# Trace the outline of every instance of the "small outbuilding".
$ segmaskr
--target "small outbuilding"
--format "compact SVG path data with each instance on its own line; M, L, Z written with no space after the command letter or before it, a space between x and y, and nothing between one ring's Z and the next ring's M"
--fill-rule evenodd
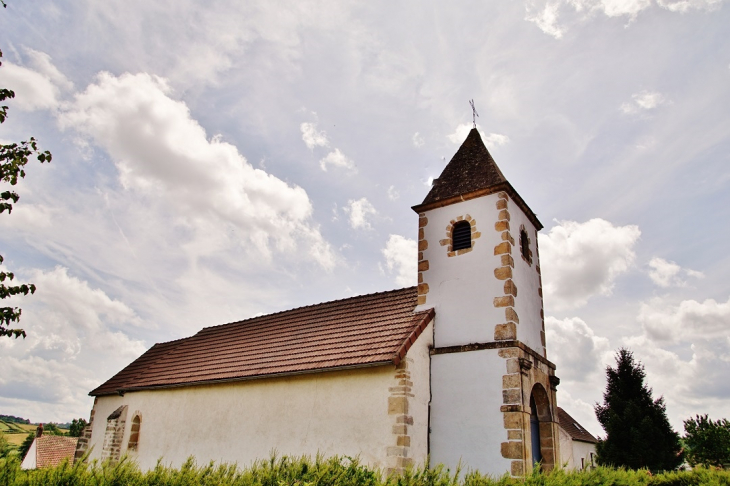
M591 434L570 415L566 411L557 406L559 422L560 457L562 465L569 469L578 469L583 470L595 466L596 446L598 440Z
M54 467L66 460L73 464L75 451L77 446L78 438L73 437L50 435L42 435L36 437L21 464L21 469L39 469L49 467Z

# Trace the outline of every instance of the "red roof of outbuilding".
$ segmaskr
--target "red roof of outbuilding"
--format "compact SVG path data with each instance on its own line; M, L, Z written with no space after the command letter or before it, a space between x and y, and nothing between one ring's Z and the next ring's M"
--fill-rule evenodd
M585 429L571 416L564 410L558 406L558 413L559 425L573 440L577 440L585 442L596 443L599 441Z
M432 319L434 310L414 314L418 294L415 287L366 295L304 307L223 325L205 328L192 337L156 345L105 383L91 392L92 396L122 393L136 390L199 384L387 364L398 364L415 340Z
M73 437L50 435L44 435L36 438L36 468L54 467L60 464L67 459L69 463L73 463L75 453L78 440L78 437Z

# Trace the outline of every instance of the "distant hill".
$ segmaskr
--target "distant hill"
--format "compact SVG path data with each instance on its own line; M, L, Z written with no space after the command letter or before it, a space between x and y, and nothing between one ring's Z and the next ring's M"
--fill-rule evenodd
M31 424L30 420L10 415L1 415L0 413L0 421L8 422L10 423Z

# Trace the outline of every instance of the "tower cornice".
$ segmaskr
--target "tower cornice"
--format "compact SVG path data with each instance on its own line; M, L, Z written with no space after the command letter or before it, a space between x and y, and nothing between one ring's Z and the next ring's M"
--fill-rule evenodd
M500 192L506 192L510 197L525 214L530 220L538 231L544 227L537 217L537 216L529 207L508 181L506 181L484 188L475 190L467 193L436 201L429 203L423 203L411 207L415 212L419 214L432 209L443 207L460 202Z

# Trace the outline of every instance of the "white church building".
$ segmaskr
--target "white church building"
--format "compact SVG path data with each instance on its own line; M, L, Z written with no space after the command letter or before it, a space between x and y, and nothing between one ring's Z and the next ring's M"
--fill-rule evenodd
M497 167L477 131L473 129L422 202L413 208L418 215L418 286L328 302L203 329L192 337L156 345L90 394L95 397L89 425L79 443L77 457L88 451L90 459L116 460L127 453L145 469L153 468L159 459L176 467L193 455L200 464L211 460L246 465L275 451L281 455L358 455L363 463L392 472L428 461L498 475L521 476L530 472L538 461L546 471L560 463L555 366L547 358L537 234L543 225Z

